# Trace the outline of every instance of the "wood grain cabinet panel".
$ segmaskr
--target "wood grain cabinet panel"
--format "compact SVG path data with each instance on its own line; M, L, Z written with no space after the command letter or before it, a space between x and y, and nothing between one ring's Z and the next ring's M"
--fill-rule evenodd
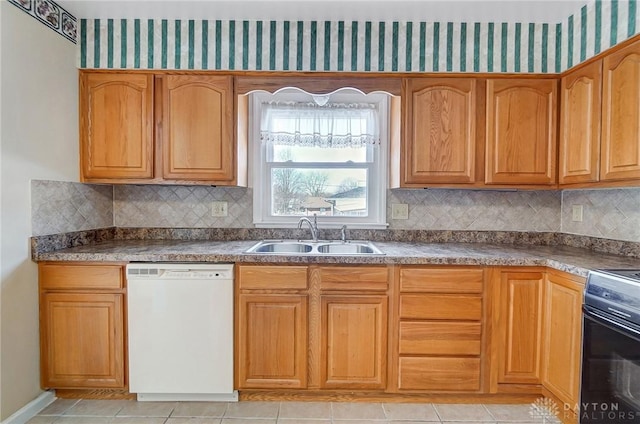
M399 326L399 355L481 355L481 322L452 322L430 321L402 321Z
M306 295L281 295L239 294L238 330L239 334L238 355L238 388L305 388L307 379L307 351L308 315L307 310L308 300Z
M461 267L443 268L405 267L400 270L400 289L403 293L412 292L435 293L482 293L484 274L482 268L467 268Z
M559 151L559 184L566 184L592 182L598 181L599 173L601 110L602 60L568 73L561 81L561 113Z
M83 294L58 292L41 294L41 357L42 379L41 383L43 388L123 388L125 384L124 359L124 295L100 293Z
M168 179L183 179L219 181L230 181L234 179L233 152L233 124L232 77L200 75L168 75L162 77L163 89L163 116L162 120L163 138L163 178Z
M285 266L271 265L244 265L238 268L238 285L240 289L253 289L280 290L284 289L303 290L307 288L307 280L308 268L305 266L283 265Z
M498 383L508 383L539 384L540 380L542 315L543 311L543 295L544 281L542 272L514 272L506 271L500 273L500 295L499 299L500 311L500 316L496 330L499 336L499 372Z
M466 295L406 294L402 294L400 301L400 317L408 319L455 320L480 320L482 316L482 300L481 296Z
M320 288L324 291L330 290L341 291L386 291L388 288L389 272L386 266L373 267L369 266L350 267L348 266L323 266L319 268L320 278Z
M537 80L513 79L488 79L487 84L487 106L486 127L487 135L485 180L486 184L544 184L548 185L556 182L556 126L557 82L551 79Z
M123 288L124 284L124 268L120 265L90 265L81 263L67 264L54 264L42 263L39 267L40 290L93 290L100 289L104 290L119 289Z
M603 58L603 74L602 133L600 180L604 181L640 178L640 40Z
M386 385L387 345L387 296L356 296L322 295L322 350L321 354L322 372L322 388L332 388L384 389Z
M480 358L457 358L435 357L401 357L399 364L399 389L404 390L435 391L451 391L455 392L466 391L478 391L480 387L480 376L481 362Z
M542 379L544 386L562 401L571 406L579 404L579 394L582 335L582 306L584 285L576 281L576 277L569 278L559 273L549 272L546 279L545 296L544 342L543 369Z
M153 75L140 73L81 73L80 80L80 142L81 180L89 182L93 180L144 179L153 179L153 157L154 146L153 123Z
M473 183L475 178L476 142L476 88L477 80L472 78L458 79L430 79L411 78L403 80L403 113L404 119L403 134L404 152L403 156L404 184L453 183Z

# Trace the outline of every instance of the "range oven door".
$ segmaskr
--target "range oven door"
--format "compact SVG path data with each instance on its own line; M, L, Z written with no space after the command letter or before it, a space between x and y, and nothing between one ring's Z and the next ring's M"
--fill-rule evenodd
M580 424L629 423L640 423L640 328L603 314L584 305L584 325L581 395L580 407Z

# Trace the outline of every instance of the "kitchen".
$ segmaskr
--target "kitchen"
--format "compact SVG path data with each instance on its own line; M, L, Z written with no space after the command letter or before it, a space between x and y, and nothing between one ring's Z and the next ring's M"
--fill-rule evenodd
M81 43L77 47L5 1L2 5L3 65L2 194L3 198L2 259L3 282L2 301L2 368L0 376L2 391L2 419L6 418L40 394L37 270L29 252L28 237L115 227L120 238L222 238L229 234L247 240L270 238L268 229L254 229L239 237L232 229L253 228L253 193L248 188L195 186L147 185L108 185L78 184L78 136L77 132L78 88L77 69L81 60ZM390 219L390 234L399 237L408 236L402 230L432 232L421 236L424 243L451 240L443 231L455 231L454 237L480 237L492 231L505 239L513 238L519 243L543 244L559 238L571 246L594 246L597 250L616 249L620 252L631 252L629 266L634 265L633 253L638 240L638 190L633 188L612 188L603 189L563 190L422 190L391 189L387 191L387 215L392 216L392 204L408 205L408 220ZM618 36L609 36L610 23L605 19L600 51L633 35L626 3L620 3L617 10ZM559 73L582 60L576 37L571 60L563 53ZM212 217L210 209L212 201L227 203L227 217ZM109 231L90 231L83 236L99 240L112 236ZM573 221L574 206L583 205L583 220ZM17 35L20 42L46 40L16 49L12 47ZM547 54L548 72L556 70L555 54ZM371 234L350 229L351 238L372 238ZM447 69L445 49L441 48L439 70ZM601 17L611 17L610 4L602 3ZM479 72L488 72L489 61L481 60ZM101 66L108 67L109 57L105 46ZM515 72L515 64L507 60L506 72ZM119 67L122 54L115 54L114 67ZM446 25L441 25L440 39L446 39ZM108 22L102 22L106 30L102 40L108 40ZM383 63L385 71L393 71L393 63ZM542 72L542 63L535 62L534 71ZM187 214L188 210L202 211L198 217ZM426 60L427 70L435 70L431 60ZM496 53L495 66L502 65L500 55ZM587 55L591 56L594 49L588 41ZM88 48L88 64L95 61ZM576 14L574 32L580 33ZM522 55L521 71L528 68ZM420 71L420 59L411 61ZM167 60L174 65L174 55L169 54ZM379 61L374 59L372 69L378 69ZM161 68L162 54L155 57ZM26 51L38 51L37 55L26 55ZM329 238L340 239L338 234L331 233ZM43 91L47 93L46 102L41 99ZM148 230L144 228L169 228L165 230ZM560 52L569 50L568 41ZM383 246L382 238L373 242ZM496 46L500 31L496 28ZM579 11L581 4L571 6ZM216 63L212 52L210 63ZM27 80L23 86L14 83ZM42 139L51 140L43 146ZM417 24L413 34L419 34ZM136 28L133 22L127 28Z

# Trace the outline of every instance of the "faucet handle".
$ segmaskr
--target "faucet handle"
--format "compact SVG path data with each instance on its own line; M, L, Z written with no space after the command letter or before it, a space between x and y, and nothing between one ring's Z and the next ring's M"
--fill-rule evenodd
M346 229L347 231L347 225L342 225L341 230L341 240L342 242L346 242L347 240Z

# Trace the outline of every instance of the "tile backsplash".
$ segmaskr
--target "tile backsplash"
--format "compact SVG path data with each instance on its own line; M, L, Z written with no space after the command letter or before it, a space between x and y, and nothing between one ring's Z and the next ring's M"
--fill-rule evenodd
M574 190L556 191L512 191L432 189L388 190L387 213L390 230L456 230L479 231L557 232L626 241L640 242L640 188L625 189ZM108 227L179 228L252 228L252 189L234 187L121 185L109 186L47 181L32 181L32 214L33 236ZM392 203L404 203L409 205L409 220L391 220L391 207ZM211 211L212 201L226 201L228 205L228 217L213 217ZM571 207L578 204L584 207L584 218L582 222L572 222Z
M565 233L636 242L640 242L640 188L627 188L623 189L579 190L562 191L562 226L561 231ZM583 222L572 221L572 205L583 205Z
M389 190L387 216L391 229L467 230L556 232L560 230L560 217L561 193L557 191L512 191L430 189L426 190ZM390 220L392 203L404 203L409 205L409 220Z
M252 189L233 187L189 186L115 185L114 190L114 225L118 227L174 227L183 228L216 227L239 228L253 227L252 212ZM226 201L228 205L228 217L212 217L212 201Z
M101 228L113 226L113 189L111 185L99 185L54 181L31 180L31 201L32 235L44 235Z

